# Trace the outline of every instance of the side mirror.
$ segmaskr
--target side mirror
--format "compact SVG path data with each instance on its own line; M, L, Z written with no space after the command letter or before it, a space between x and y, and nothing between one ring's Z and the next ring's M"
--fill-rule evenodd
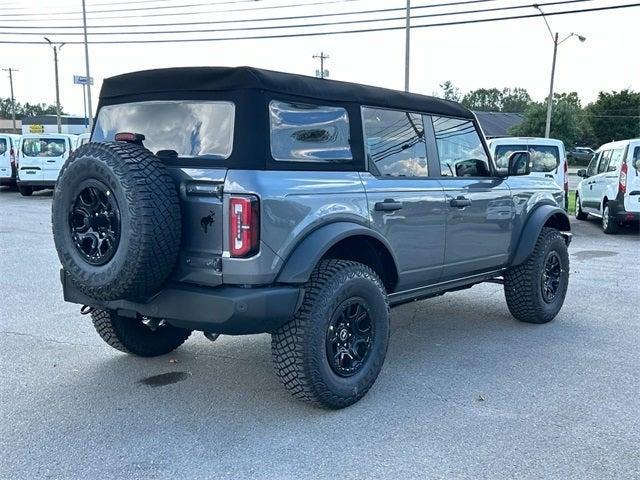
M516 151L511 154L508 158L508 176L520 176L529 175L531 172L530 164L531 162L531 154L527 151Z
M577 176L583 178L587 178L587 170L585 169L579 169L577 172Z

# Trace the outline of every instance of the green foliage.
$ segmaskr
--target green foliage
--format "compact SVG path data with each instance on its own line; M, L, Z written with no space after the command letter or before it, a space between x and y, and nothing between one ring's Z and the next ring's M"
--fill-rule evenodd
M526 89L517 87L512 89L506 88L502 90L501 110L502 112L517 113L524 112L526 109L532 102L531 98Z
M485 89L487 88L481 88L472 91L464 95L461 103L469 109L480 111L494 111L496 112L501 111L502 105L502 92L495 88Z
M461 97L461 94L459 89L453 85L452 81L447 80L443 84L439 84L443 94L442 97L443 99L452 101L459 102Z
M55 115L56 113L56 106L43 103L33 104L28 103L23 104L16 102L15 110L17 119L21 119L26 116ZM11 98L0 98L0 118L11 118L12 113L11 104ZM65 114L62 107L61 105L61 114Z
M563 141L567 147L571 147L575 145L581 134L578 121L579 105L579 100L576 94L555 94L553 105L550 136ZM547 106L546 103L534 103L527 108L522 122L514 127L510 129L509 133L516 136L528 136L543 137L545 132Z
M619 92L600 92L597 101L587 106L582 113L583 122L585 126L585 130L592 138L596 146L612 141L640 137L640 92L634 92L627 89Z

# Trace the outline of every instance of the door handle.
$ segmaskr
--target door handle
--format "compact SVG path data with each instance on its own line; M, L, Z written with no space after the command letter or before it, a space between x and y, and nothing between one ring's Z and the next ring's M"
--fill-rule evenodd
M450 206L459 208L461 209L471 205L471 200L461 196L458 197L450 200Z
M402 202L398 202L392 199L386 199L382 202L376 202L374 207L376 211L394 211L399 210L403 208Z
M56 160L47 160L47 163L56 163Z

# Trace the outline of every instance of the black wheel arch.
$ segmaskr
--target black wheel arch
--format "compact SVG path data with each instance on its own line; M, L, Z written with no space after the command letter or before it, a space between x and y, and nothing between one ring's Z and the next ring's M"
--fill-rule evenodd
M371 267L380 277L389 293L393 292L398 281L398 262L388 241L381 235L368 227L352 222L334 222L320 227L312 231L296 245L287 259L277 277L277 282L282 283L302 284L308 281L314 269L323 258L337 258L345 260L353 260Z
M522 264L530 256L534 249L537 240L543 228L548 227L553 228L563 233L570 233L571 229L570 221L568 215L565 210L559 207L551 205L541 205L530 213L524 224L517 243L508 266L514 266ZM565 235L565 242L570 243L570 235Z

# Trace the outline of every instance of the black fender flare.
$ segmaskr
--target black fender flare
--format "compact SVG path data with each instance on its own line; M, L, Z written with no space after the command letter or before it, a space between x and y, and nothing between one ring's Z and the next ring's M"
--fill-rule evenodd
M569 218L565 210L559 207L550 205L541 205L530 213L523 228L513 257L509 265L514 266L524 263L534 250L535 244L545 224L553 217L553 225L565 234L565 241L569 244L571 237L569 232L571 230Z
M317 264L330 249L339 242L347 238L355 236L368 236L380 242L387 249L393 260L397 272L399 272L397 260L389 243L382 235L365 226L349 222L334 222L315 229L296 245L286 260L277 278L277 282L298 284L307 282L313 270Z

